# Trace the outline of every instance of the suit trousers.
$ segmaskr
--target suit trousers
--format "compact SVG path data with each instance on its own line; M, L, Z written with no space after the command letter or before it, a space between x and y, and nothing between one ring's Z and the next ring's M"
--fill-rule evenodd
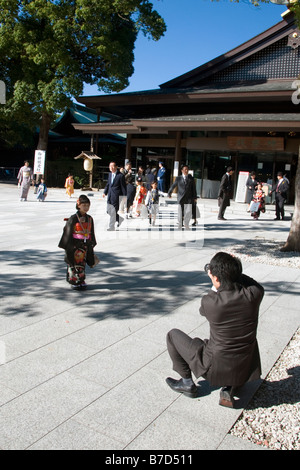
M192 203L188 203L183 200L182 199L178 205L178 221L179 227L181 227L183 223L187 228L192 217Z
M122 223L124 219L118 214L119 209L119 205L123 198L124 199L125 199L124 196L120 196L119 201L120 199L120 202L115 204L107 204L107 213L109 216L110 217L109 222L109 227L110 229L114 229L116 221L118 223ZM126 206L126 202L125 200L125 204Z
M219 201L219 211L218 216L219 218L223 218L225 213L225 211L227 207L230 203L230 199L228 195L223 195L223 196Z
M173 364L173 370L177 372L182 378L191 378L191 370L189 366L190 361L195 353L195 349L201 349L205 343L199 338L192 339L185 333L180 330L176 329L172 329L167 335L167 346L169 354Z
M276 216L276 218L278 218L279 219L281 215L282 220L284 217L284 203L285 199L279 194L276 194L275 197Z

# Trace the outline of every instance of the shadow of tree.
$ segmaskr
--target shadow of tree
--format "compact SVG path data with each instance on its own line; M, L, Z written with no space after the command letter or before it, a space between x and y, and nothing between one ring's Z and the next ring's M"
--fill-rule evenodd
M300 365L286 370L290 377L278 380L264 380L257 392L247 407L248 410L253 410L259 408L269 408L283 404L291 404L293 405L300 402L300 390L299 386L300 380Z
M144 270L128 272L128 263L134 263L140 261L139 257L135 256L123 258L113 253L101 254L101 263L94 269L87 268L87 280L90 286L84 291L72 291L66 281L66 266L63 252L48 252L44 250L33 250L29 249L22 252L16 251L1 251L1 258L8 271L0 276L2 302L4 315L14 316L21 313L27 316L36 316L48 309L59 309L63 311L73 305L75 309L80 306L82 314L98 319L114 316L121 320L135 316L144 316L150 313L155 314L167 313L199 295L210 287L210 282L205 273L200 271L196 272L144 269Z

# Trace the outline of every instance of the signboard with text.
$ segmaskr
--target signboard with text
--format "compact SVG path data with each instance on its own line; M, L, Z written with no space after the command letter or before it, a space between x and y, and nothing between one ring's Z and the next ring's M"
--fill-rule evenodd
M46 152L43 150L37 150L35 151L34 166L34 174L39 175L44 175L45 165L45 156Z
M227 142L230 149L238 150L259 151L284 151L284 137L247 137L227 136Z

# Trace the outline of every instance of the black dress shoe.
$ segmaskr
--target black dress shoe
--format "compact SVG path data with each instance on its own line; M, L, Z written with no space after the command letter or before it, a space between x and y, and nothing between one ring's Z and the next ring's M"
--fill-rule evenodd
M184 384L182 379L177 380L169 377L166 380L166 382L170 387L173 391L175 391L184 395L191 398L196 398L197 396L197 387L194 383L191 385L186 385Z
M226 218L222 217L218 217L218 220L228 220Z
M223 387L220 392L220 396L219 405L226 407L233 408L234 408L234 403L233 394L234 390L233 387L227 386L228 387Z

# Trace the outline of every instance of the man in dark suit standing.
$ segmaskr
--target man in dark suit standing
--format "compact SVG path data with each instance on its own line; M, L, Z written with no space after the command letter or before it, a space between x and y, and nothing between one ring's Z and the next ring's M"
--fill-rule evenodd
M227 206L230 206L230 200L232 189L232 179L233 171L232 167L228 167L226 172L223 176L221 180L219 189L218 198L219 210L218 219L221 220L227 220L224 218L224 214Z
M199 338L192 338L180 330L176 329L171 330L167 336L167 346L173 364L173 368L181 377L180 381L170 377L166 379L167 384L175 391L193 398L197 396L197 388L192 378L192 372L197 378L203 376L212 386L221 387L219 405L230 407L234 407L234 387L239 387L249 381L259 379L261 372L260 358L256 334L258 321L259 309L264 293L263 287L251 278L243 274L241 262L236 258L227 253L219 252L212 259L205 269L213 284L212 288L209 293L203 296L199 312L208 320L210 327L210 338L203 340Z
M284 217L284 204L287 198L287 192L289 188L288 180L285 178L283 178L283 174L282 172L278 172L277 177L278 180L276 185L274 185L272 191L269 191L271 195L274 191L275 193L276 216L274 220L280 220L280 216L283 221Z
M104 190L103 197L107 196L107 212L110 216L109 227L107 230L111 231L115 230L115 223L117 222L119 227L124 219L120 217L118 213L120 204L120 199L126 197L127 193L126 184L124 175L118 170L115 162L111 162L109 166L110 172L108 177L108 181L106 185Z
M179 228L181 229L183 225L187 230L189 227L189 222L192 216L192 205L197 201L197 196L194 178L189 173L189 168L186 164L182 168L182 175L177 177L167 193L170 198L173 191L177 186L178 215L178 220Z

